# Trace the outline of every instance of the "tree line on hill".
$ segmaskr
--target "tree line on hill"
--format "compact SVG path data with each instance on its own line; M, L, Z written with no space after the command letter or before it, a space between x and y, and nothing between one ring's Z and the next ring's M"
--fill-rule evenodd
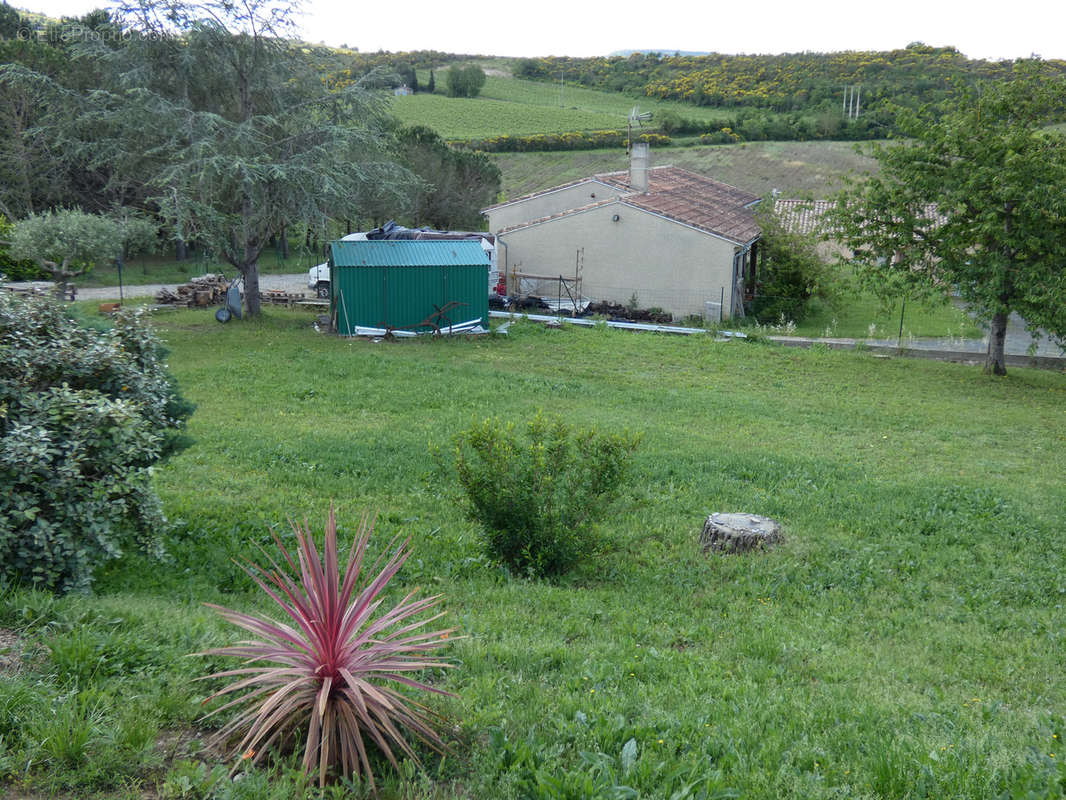
M1010 74L1011 62L969 59L953 47L933 47L915 42L904 48L885 52L863 51L769 55L665 55L657 53L591 58L550 57L518 59L513 70L516 77L547 81L564 81L598 89L630 93L710 107L752 107L781 112L827 112L853 119L880 112L887 106L916 108L928 104L938 104L979 81L1002 79ZM1066 61L1047 61L1050 68L1066 74Z
M258 260L264 249L295 234L311 242L354 224L372 226L388 218L443 227L480 228L480 208L494 201L501 185L499 169L483 154L451 149L433 131L403 129L388 114L386 91L396 74L382 64L344 85L329 85L322 77L342 56L334 51L308 46L292 39L292 6L256 0L237 7L225 0L146 0L114 15L101 11L38 29L5 4L0 4L0 214L15 225L0 240L4 272L35 264L60 276L121 256L113 229L93 240L101 242L101 252L88 253L73 240L89 224L70 215L90 215L115 221L144 218L158 228L157 241L181 248L190 243L229 264L244 277L249 311L258 312ZM29 236L30 231L71 231L69 255L62 255L52 239ZM49 224L30 224L46 216Z

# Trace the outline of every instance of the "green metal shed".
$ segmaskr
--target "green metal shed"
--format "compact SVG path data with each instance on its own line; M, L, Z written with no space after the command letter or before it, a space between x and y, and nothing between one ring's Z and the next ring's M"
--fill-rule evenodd
M489 258L479 241L386 240L382 241L337 241L331 243L329 259L332 293L331 308L340 335L355 335L357 326L418 331L432 331L434 322L440 328L480 318L482 326L488 327L488 288Z

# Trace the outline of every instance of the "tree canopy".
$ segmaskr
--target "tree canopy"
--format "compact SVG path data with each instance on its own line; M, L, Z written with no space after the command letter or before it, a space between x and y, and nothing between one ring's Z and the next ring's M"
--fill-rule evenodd
M323 62L333 60L291 39L294 2L257 0L235 5L227 0L135 0L117 9L114 21L106 13L64 23L66 34L53 46L49 39L0 43L16 56L0 68L0 121L6 129L0 139L0 212L15 218L66 205L78 205L89 211L108 211L120 205L143 209L161 218L176 241L190 241L232 265L244 278L248 312L259 312L258 259L264 248L291 223L322 231L330 219L356 218L369 199L402 206L414 180L388 153L387 102L381 89L392 73L385 66L337 87L323 80ZM90 26L112 27L122 36L78 36Z
M481 209L495 202L501 186L501 174L497 165L484 153L450 147L434 130L423 126L401 128L397 135L399 160L402 164L424 181L423 187L414 193L409 215L415 225L429 225L439 228L455 228L478 229L484 225Z
M959 295L976 315L991 324L986 371L1005 375L1004 344L1009 313L1020 313L1032 331L1041 327L1060 341L1066 339L1066 195L1066 137L1045 127L1066 109L1066 80L1039 62L1018 62L1008 80L985 83L963 92L951 108L901 112L897 123L909 139L873 148L880 172L863 182L855 183L839 197L833 216L834 236L854 252L853 261L863 275L884 293Z
M401 196L407 174L386 158L383 97L373 91L377 77L374 72L338 91L329 91L308 55L288 38L294 6L261 0L235 5L224 0L189 3L143 0L123 10L123 21L141 35L119 51L97 53L111 63L110 108L95 115L107 128L113 151L137 154L139 162L128 166L146 182L149 197L180 239L197 241L232 265L244 277L247 311L259 313L258 259L265 246L291 221L324 227L328 218L353 214L367 194Z
M473 64L462 67L452 63L446 74L446 83L449 96L454 97L477 97L486 81L486 75L482 68Z
M61 209L31 216L16 223L11 234L10 256L18 260L34 260L56 280L59 293L63 293L67 281L90 270L101 263L154 249L158 228L150 220L125 210L118 219L86 213L78 209Z

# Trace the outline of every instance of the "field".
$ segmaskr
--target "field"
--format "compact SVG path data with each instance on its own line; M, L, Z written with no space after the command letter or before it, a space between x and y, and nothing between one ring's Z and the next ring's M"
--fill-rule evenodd
M593 90L575 86L564 87L543 83L490 75L478 98L449 98L440 94L431 95L423 93L392 99L392 113L406 124L422 124L433 128L446 139L475 139L505 134L514 135L605 129L624 130L630 110L636 105L643 111L673 110L685 118L716 121L728 115L724 111ZM444 86L445 79L443 70L436 74L439 88ZM428 77L418 77L423 86Z
M754 142L745 144L652 149L653 165L673 165L693 170L767 198L778 188L785 197L823 198L842 188L844 176L874 169L875 162L856 151L854 143L845 142ZM503 172L503 198L509 199L598 173L627 169L628 161L623 149L615 151L599 151L498 154L492 156Z
M184 393L200 405L189 428L197 443L157 471L158 488L174 526L163 565L133 556L101 573L94 596L53 599L16 591L0 597L0 792L17 798L291 798L303 794L292 754L251 769L203 744L216 721L198 722L207 686L189 681L221 662L185 655L240 638L201 603L267 609L231 558L253 557L290 515L321 525L330 501L337 503L346 537L362 509L379 513L375 551L399 531L412 537L415 550L395 592L418 586L445 594L449 620L465 634L447 649L459 668L431 679L459 696L428 700L445 717L452 752L385 784L382 798L985 798L1063 797L1066 676L1062 669L1066 564L1062 522L1066 498L1066 375L1020 369L994 380L971 367L820 350L792 351L759 344L514 324L509 334L471 341L350 342L312 332L307 316L273 311L260 322L218 326L207 312L176 312L160 319ZM558 583L524 580L490 563L480 552L478 527L463 515L453 480L427 455L476 419L496 414L520 423L539 410L573 424L643 432L630 489L601 531L609 544L598 557ZM704 516L719 509L764 513L785 523L787 540L778 550L742 557L704 556L695 543ZM244 777L233 783L223 773L235 764Z

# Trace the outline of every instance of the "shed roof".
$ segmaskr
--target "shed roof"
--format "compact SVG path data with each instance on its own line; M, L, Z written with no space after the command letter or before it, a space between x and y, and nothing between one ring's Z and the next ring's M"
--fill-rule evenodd
M489 266L489 258L479 240L447 241L421 240L387 240L383 241L335 241L330 244L332 264L339 267L376 267L473 266Z

